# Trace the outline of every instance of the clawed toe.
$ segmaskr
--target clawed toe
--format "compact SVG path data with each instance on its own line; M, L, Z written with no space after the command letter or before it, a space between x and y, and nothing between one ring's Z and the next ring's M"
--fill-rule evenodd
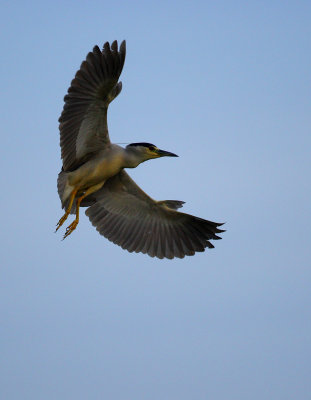
M66 228L65 236L64 234L63 240L71 234L76 228L78 224L78 222L79 221L75 220Z
M68 215L66 212L65 215L61 218L60 219L56 225L56 229L55 232L59 231L58 230L63 224L66 220L68 216Z

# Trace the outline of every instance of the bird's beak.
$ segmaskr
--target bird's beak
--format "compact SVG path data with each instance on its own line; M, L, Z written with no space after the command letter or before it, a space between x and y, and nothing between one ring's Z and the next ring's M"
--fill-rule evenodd
M169 157L177 157L179 156L175 154L170 152L158 149L157 152L157 153L159 156L160 157L168 156Z

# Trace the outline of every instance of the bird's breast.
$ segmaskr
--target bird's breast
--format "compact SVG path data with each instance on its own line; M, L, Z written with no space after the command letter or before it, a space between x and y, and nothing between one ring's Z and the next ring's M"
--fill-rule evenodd
M107 155L100 157L94 158L83 165L77 170L70 173L69 182L72 185L76 187L77 185L80 189L84 189L97 184L105 181L120 172L123 166L123 159L121 155L115 155L113 156Z

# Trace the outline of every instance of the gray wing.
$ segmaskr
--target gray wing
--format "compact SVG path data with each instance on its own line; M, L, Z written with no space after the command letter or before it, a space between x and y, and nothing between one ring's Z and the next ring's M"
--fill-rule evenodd
M101 52L98 46L94 47L93 51L88 54L85 61L83 61L72 82L64 99L65 102L62 114L59 119L61 153L63 162L63 169L66 171L74 170L92 155L110 143L107 122L107 111L109 103L121 92L122 84L118 80L123 68L126 51L125 41L122 42L119 49L116 40L110 45L106 42Z
M86 214L99 233L114 243L131 252L138 252L147 253L150 257L167 258L171 259L175 257L182 258L186 255L193 255L197 252L203 252L206 247L213 248L209 240L221 239L216 233L225 232L217 228L222 224L209 221L174 210L182 206L182 202L172 201L165 201L157 202L144 193L125 171L121 171L119 174L108 180L101 190L95 193L96 202L86 210Z

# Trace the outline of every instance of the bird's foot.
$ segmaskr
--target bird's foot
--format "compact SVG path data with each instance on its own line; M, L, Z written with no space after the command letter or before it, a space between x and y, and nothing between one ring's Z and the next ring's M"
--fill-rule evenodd
M75 219L66 229L65 236L64 234L63 240L71 234L76 228L78 224L79 220Z
M56 227L55 233L56 232L57 232L60 227L61 227L68 217L69 213L65 213L60 219L57 224Z

